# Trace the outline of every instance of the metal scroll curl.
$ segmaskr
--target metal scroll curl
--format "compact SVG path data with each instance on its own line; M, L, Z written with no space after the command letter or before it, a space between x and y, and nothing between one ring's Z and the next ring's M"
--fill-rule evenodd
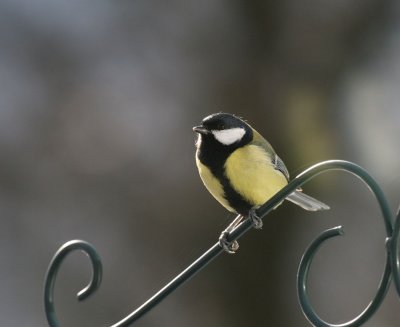
M54 303L54 288L58 271L61 265L61 264L69 253L79 250L88 255L92 265L92 276L88 285L77 294L78 300L84 300L95 292L100 286L102 278L102 265L100 257L94 247L89 242L78 240L74 240L66 243L56 252L48 268L45 279L44 292L44 306L47 319L49 326L58 327L59 323L56 315Z
M315 165L300 174L256 211L258 217L263 218L296 189L321 173L332 170L341 170L349 172L363 180L374 194L379 204L386 230L387 237L386 241L387 251L386 263L377 292L374 298L363 312L351 321L338 325L333 325L322 320L316 313L310 303L307 290L308 273L313 257L320 245L328 239L342 234L343 230L341 226L330 229L320 234L310 245L304 254L300 264L297 279L299 301L304 314L313 325L319 327L340 327L359 326L370 318L376 311L382 302L390 285L392 274L400 297L400 266L399 262L400 244L400 209L393 229L391 212L385 196L377 183L363 168L351 162L340 160L330 160ZM68 242L61 247L54 256L49 266L45 280L44 302L47 319L50 327L56 327L60 326L55 312L53 291L58 270L65 257L72 251L80 250L87 254L91 260L93 272L91 281L87 287L78 293L78 299L83 300L94 292L100 285L102 273L102 265L99 257L93 246L84 241L77 240ZM121 327L130 326L185 282L192 277L219 255L224 252L218 242L207 251L142 305L126 317L111 327ZM228 241L237 240L252 228L252 222L247 218L226 237Z
M393 242L392 236L393 232L392 223L392 214L386 199L382 191L379 186L371 176L362 168L354 164L347 162L338 162L334 161L329 164L333 169L343 169L355 175L365 182L374 195L379 205L384 222L387 236L386 241L386 247L387 251L385 267L376 294L372 300L362 313L350 321L340 324L331 324L321 319L316 313L309 300L307 289L307 282L309 269L313 258L317 250L323 242L333 237L344 234L341 226L327 230L318 236L309 246L303 256L299 266L297 284L299 301L304 314L307 318L314 326L323 327L341 327L360 326L368 320L376 311L384 299L391 282L392 266L398 256L393 246L397 247L396 242Z

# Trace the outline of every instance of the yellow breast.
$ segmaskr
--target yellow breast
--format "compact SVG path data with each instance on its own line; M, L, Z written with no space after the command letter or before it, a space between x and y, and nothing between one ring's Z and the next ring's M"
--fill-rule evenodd
M196 157L196 165L197 165L200 176L205 186L209 192L213 195L215 199L219 202L228 210L232 212L236 211L230 206L228 202L225 198L224 195L224 191L222 186L218 179L214 177L209 168L201 163L197 156Z
M263 204L282 188L287 185L287 181L284 175L279 171L275 169L271 163L271 159L267 153L259 146L250 144L234 151L227 159L225 165L225 173L233 188L245 199L255 206L258 206Z

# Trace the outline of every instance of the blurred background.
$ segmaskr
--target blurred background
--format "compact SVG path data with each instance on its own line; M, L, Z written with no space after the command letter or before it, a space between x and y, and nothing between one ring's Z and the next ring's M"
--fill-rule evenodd
M62 326L110 326L129 314L215 243L216 239L233 217L210 196L201 183L194 162L194 136L191 128L212 112L225 111L243 116L272 143L294 177L314 163L329 159L345 159L362 165L378 180L394 211L399 204L400 176L400 125L400 2L387 0L305 1L96 1L4 0L0 2L0 207L2 226L0 233L0 325L5 326L46 326L42 297L44 274L55 251L67 240L83 239L92 243L103 257L104 277L100 291L81 304L74 295L87 284L91 274L88 259L78 252L68 257L58 276L55 295L57 311ZM383 269L385 232L376 202L361 182L347 173L330 171L305 186L306 192L331 205L330 212L308 213L286 202L265 219L263 231L251 231L240 240L241 249L234 256L222 255L138 322L136 326L309 326L297 302L296 277L298 264L307 245L324 229L343 224L346 236L329 241L319 252L310 271L311 300L321 317L337 324L357 316L374 296ZM383 305L366 326L398 326L400 302L392 287Z

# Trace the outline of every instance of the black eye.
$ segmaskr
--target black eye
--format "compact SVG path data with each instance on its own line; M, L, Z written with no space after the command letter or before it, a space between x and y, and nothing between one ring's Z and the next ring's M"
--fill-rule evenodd
M217 125L217 129L220 130L226 129L225 128L224 124L221 123Z

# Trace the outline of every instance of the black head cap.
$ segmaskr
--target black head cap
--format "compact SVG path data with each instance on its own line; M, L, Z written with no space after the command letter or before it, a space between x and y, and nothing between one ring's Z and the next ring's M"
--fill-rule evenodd
M217 114L213 114L206 117L202 120L202 126L211 131L212 130L221 130L235 128L240 127L238 128L243 128L247 129L249 127L248 124L238 117L232 114L226 113L215 113Z

